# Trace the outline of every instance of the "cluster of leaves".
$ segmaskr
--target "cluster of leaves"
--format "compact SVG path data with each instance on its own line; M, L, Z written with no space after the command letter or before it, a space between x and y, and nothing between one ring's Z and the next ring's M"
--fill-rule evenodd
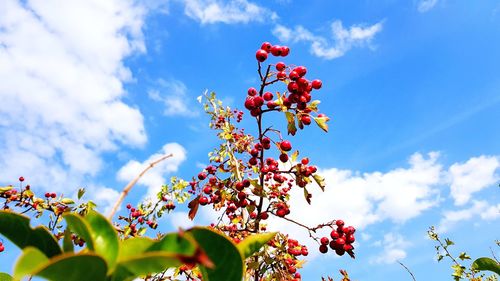
M498 260L485 257L475 259L468 267L460 263L472 258L465 252L461 252L456 258L449 252L449 247L456 244L448 238L441 239L433 226L428 231L428 237L438 243L435 247L438 261L442 261L444 257L449 258L452 262L451 267L453 271L452 276L456 281L466 279L473 281L491 281L498 280L495 274L488 276L483 271L489 271L500 275L500 264Z
M133 280L139 277L150 276L154 273L164 273L170 268L182 266L192 268L197 265L201 277L205 280L241 280L244 272L244 258L250 255L272 238L275 234L257 235L248 238L237 246L223 235L212 229L200 227L196 227L183 232L166 234L156 239L144 237L136 237L125 239L120 239L116 230L106 218L97 212L89 211L85 216L67 211L62 215L67 226L60 246L58 238L42 225L31 229L29 218L11 211L1 210L0 215L0 233L23 250L14 267L13 277L3 274L2 280L20 280L25 276L39 276L50 280L101 281L107 280L112 281ZM85 241L85 248L76 252L73 245L72 233L76 234Z

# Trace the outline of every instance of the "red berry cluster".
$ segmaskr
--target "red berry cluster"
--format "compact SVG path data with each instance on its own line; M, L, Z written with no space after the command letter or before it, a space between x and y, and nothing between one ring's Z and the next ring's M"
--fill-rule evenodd
M80 247L83 247L85 244L85 240L83 238L76 236L78 235L72 234L71 237L72 240L74 245L76 245Z
M354 234L355 228L351 226L344 227L344 221L340 220L336 220L336 227L338 228L332 230L330 236L331 236L331 240L327 237L322 237L320 240L320 244L319 251L322 253L328 253L328 245L333 250L339 255L342 256L346 252L352 257L354 258L354 248L352 244L355 240Z
M285 46L273 45L272 44L268 42L264 42L259 50L257 50L256 54L256 58L259 62L263 62L268 58L268 54L270 53L274 56L278 56L285 57L289 54L290 51L289 47Z
M141 225L145 224L151 228L152 229L156 229L158 225L155 221L147 219L149 214L146 214L142 211L135 208L130 205L132 204L127 204L126 207L129 211L129 213L128 218L123 218L129 223L130 235L134 236L137 234L138 230L138 224Z

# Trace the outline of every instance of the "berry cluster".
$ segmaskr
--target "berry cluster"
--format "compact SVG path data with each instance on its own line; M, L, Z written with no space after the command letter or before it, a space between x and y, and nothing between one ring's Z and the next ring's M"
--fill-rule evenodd
M344 221L340 220L336 220L336 229L333 229L330 234L331 240L327 237L322 237L320 240L320 244L319 251L322 253L328 253L328 245L333 250L339 255L342 256L346 252L352 257L354 257L354 248L352 244L355 240L354 234L355 228L351 226L344 227Z
M259 50L257 50L256 54L256 58L259 62L263 62L268 58L268 54L270 53L274 56L278 56L285 57L289 54L290 50L289 47L285 46L273 45L272 44L268 42L264 42Z
M139 231L138 226L138 224L141 225L145 224L151 228L152 229L156 229L158 225L155 221L148 219L149 214L144 213L144 211L135 208L130 205L132 204L127 204L126 206L127 210L128 208L129 214L127 218L120 218L128 222L128 227L129 233L132 237L137 235Z

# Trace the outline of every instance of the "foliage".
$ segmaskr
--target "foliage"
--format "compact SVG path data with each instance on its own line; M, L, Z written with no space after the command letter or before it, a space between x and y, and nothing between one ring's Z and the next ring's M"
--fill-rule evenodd
M451 269L453 270L452 275L453 279L459 281L457 280L467 279L473 281L483 281L481 280L489 281L498 280L495 274L486 277L484 271L489 271L500 275L500 264L495 258L495 260L485 257L478 258L471 263L469 267L468 267L460 263L472 258L465 252L461 252L456 258L449 252L449 247L456 244L448 238L441 239L433 226L429 228L428 234L429 238L440 244L435 246L437 254L437 260L440 261L447 256L452 262Z

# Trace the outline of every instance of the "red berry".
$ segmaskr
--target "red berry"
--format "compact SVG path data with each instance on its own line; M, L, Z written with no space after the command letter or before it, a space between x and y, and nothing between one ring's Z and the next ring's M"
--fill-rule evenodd
M339 233L335 230L333 230L330 235L332 239L336 239L340 237Z
M303 158L301 161L302 164L305 165L309 164L309 160L306 156L306 158Z
M257 90L254 88L252 87L247 90L249 91L247 91L249 96L255 96L257 94Z
M287 214L286 209L278 209L276 213L277 216L282 217L283 217Z
M290 151L292 148L292 146L290 142L286 140L285 140L281 142L280 145L281 150L286 151Z
M246 109L251 110L255 108L255 103L253 98L250 98L246 99L244 104L245 108L248 108Z
M289 53L290 51L289 47L285 46L284 46L282 47L281 48L281 55L282 57L286 57Z
M254 103L256 107L259 107L263 105L264 103L264 99L262 97L258 96L254 97Z
M313 80L311 84L313 89L320 89L322 86L322 81L318 79L314 80Z
M353 234L351 234L347 236L346 239L348 243L353 243L355 240L355 238Z
M207 205L209 201L210 200L206 197L205 196L201 196L199 200L199 203L202 205Z
M207 185L207 187L206 185L203 189L203 192L206 194L211 194L213 192L212 187Z
M295 71L291 71L288 76L291 80L297 80L299 78L299 74Z
M310 125L311 123L311 119L309 115L302 115L301 118L301 122L305 125Z
M0 244L0 252L3 252L5 249L4 245Z
M345 244L345 240L343 238L339 238L335 240L335 243L338 245L344 245Z
M285 163L287 162L289 158L287 154L283 153L281 154L280 154L279 158L281 162Z
M336 224L339 228L340 227L344 226L344 221L342 220L336 220Z
M268 218L269 216L267 212L262 212L260 215L260 219L263 220L269 219Z
M300 77L304 76L307 72L307 71L306 67L302 66L300 66L296 67L293 71L296 71Z
M131 209L131 204L127 204L126 207L127 209Z
M265 50L259 49L256 53L256 58L259 62L263 62L267 59L268 55L268 54Z
M285 70L286 66L285 63L281 62L278 62L275 67L276 67L277 72L278 71L282 71Z
M344 249L336 249L335 251L337 255L341 256L344 255L345 251Z
M19 177L19 181L22 182L25 180L24 177L20 176L22 177Z
M47 198L51 197L51 194L47 192L46 194L45 192L45 197Z
M330 240L326 237L322 237L320 240L320 243L323 245L328 245L329 241Z
M319 250L322 254L323 252L323 254L328 252L328 247L325 245L320 245Z
M272 44L268 42L265 42L261 45L261 49L267 52L270 52L272 47Z
M270 92L265 92L263 95L263 97L265 101L269 101L273 99L273 94Z
M51 193L50 196L52 198L56 198L56 193Z
M277 79L282 80L284 80L286 77L287 76L285 72L283 71L281 71L276 74Z
M271 47L271 53L275 56L280 56L282 54L282 50L281 46L275 45Z
M198 179L201 180L205 180L207 176L206 173L202 172L201 171L198 175Z
M298 92L298 88L299 88L297 83L295 82L290 82L287 87L288 91L292 93L296 92L297 90Z

